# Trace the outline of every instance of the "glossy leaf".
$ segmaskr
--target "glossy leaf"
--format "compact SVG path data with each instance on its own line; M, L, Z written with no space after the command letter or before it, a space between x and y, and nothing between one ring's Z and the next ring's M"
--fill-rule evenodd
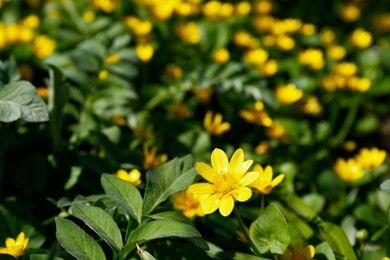
M137 252L141 259L144 260L157 260L156 258L147 251L146 250L142 250L137 244Z
M262 254L268 252L275 254L283 254L287 248L290 242L290 239L287 222L285 218L279 208L274 204L270 204L260 216L254 221L250 227L250 236L254 244L257 248Z
M123 244L122 240L121 233L117 225L111 216L107 212L100 208L92 206L79 203L73 203L70 209L73 215L84 222L101 237L112 247L119 251Z
M77 259L82 260L102 260L106 259L103 251L99 244L89 235L82 229L77 225L71 221L63 218L57 217L55 218L56 228L56 236L58 240L64 249L73 256Z
M390 179L389 179L385 181L380 185L380 188L386 192L390 195Z

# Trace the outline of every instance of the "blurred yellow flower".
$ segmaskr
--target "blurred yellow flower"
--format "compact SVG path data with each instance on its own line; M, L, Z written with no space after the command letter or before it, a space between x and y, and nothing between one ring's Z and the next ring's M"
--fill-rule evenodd
M163 1L158 1L158 3L152 6L151 7L151 11L154 17L159 20L166 20L171 17L173 13L178 2L177 0L165 0Z
M347 3L349 4L345 4L341 9L339 14L341 19L346 22L353 22L359 19L360 17L360 10L358 6L352 3Z
M303 23L299 30L299 31L302 35L306 35L306 36L315 34L317 29L316 30L316 26L313 24L307 23Z
M346 55L346 50L343 46L339 45L332 45L327 48L327 56L331 59L337 61L342 60Z
M106 70L101 70L98 75L98 78L101 80L103 80L107 78L109 74L110 73Z
M170 107L169 112L177 118L182 119L187 119L192 117L193 115L192 111L189 108L186 104L179 102L174 102Z
M106 62L109 64L114 64L120 61L121 57L116 54L111 54L106 58Z
M286 134L286 130L284 126L279 122L275 120L274 120L272 124L268 129L267 127L266 135L271 138L274 138L280 140L285 140Z
M53 54L54 51L56 47L56 42L52 39L48 37L45 35L40 35L36 37L35 37L33 41L33 51L34 53L37 57L42 59Z
M178 66L174 64L169 64L166 69L165 71L165 75L170 78L176 79L181 77L183 74L183 73L182 69Z
M310 115L314 115L315 116L319 114L323 111L323 107L322 106L319 102L318 98L315 96L308 96L304 101L302 107L303 112Z
M263 141L259 143L255 148L256 155L257 154L264 154L271 150L271 145L269 141Z
M233 37L233 41L236 45L240 47L244 47L246 48L251 46L253 39L252 35L245 31L236 31Z
M212 93L213 93L213 89L210 87L205 88L193 87L192 90L193 93L196 98L197 99L201 102L203 103L207 103L210 101Z
M217 63L222 64L227 63L225 62L229 61L230 55L227 49L223 48L219 49L218 49L214 51L213 50L212 56L213 60Z
M277 37L271 34L269 34L264 36L263 35L262 41L263 45L269 47L275 46L276 42Z
M362 48L361 49L369 47L372 44L373 40L371 33L361 28L358 28L354 30L350 36L350 40L351 44L358 48Z
M276 19L273 17L269 15L262 15L254 18L253 23L253 24L258 31L262 33L265 33L270 32L274 24Z
M380 31L385 32L389 32L390 30L390 13L385 13L376 18L375 23L376 28Z
M284 174L280 174L275 178L273 180L273 171L271 166L266 166L264 170L261 165L257 164L254 167L254 171L258 171L260 173L258 178L256 181L251 184L251 187L255 189L256 191L266 195L270 194L273 188L277 186L283 180L285 176Z
M327 27L326 27L322 29L320 33L320 39L322 44L326 46L328 46L334 43L336 39L336 35L333 30Z
M225 133L230 130L230 123L226 122L222 122L223 118L221 113L217 113L213 115L212 111L207 111L205 116L204 119L203 125L207 132L213 135L221 135Z
M135 50L136 54L141 61L146 63L149 62L152 57L154 53L154 49L152 45L150 44L138 44Z
M159 154L157 154L157 149L156 147L152 147L149 151L149 149L145 144L143 147L144 161L144 165L146 169L153 169L157 167L167 161L168 157L165 153Z
M138 169L134 169L129 172L126 171L122 169L119 169L115 174L115 176L134 185L134 186L138 186L141 182L141 174L139 170Z
M263 76L268 77L273 76L278 70L279 69L277 61L273 59L269 59L271 60L268 60L263 63L258 65L257 68L258 70Z
M19 41L23 43L31 42L34 37L35 33L34 30L28 27L24 26L20 26L19 29Z
M244 16L249 14L251 10L251 6L250 2L246 1L242 1L237 3L236 2L235 9L235 13L238 15Z
M287 249L281 257L280 260L305 260L309 260L313 259L315 253L315 249L312 245L308 245L304 247L303 246L301 243L297 243L294 248L290 247Z
M350 77L356 74L358 70L358 69L357 65L351 62L338 62L333 68L333 72L345 77Z
M357 146L356 142L352 140L348 140L343 143L343 148L348 151L351 152L355 150Z
M354 76L355 77L352 77L348 78L347 82L347 86L350 90L355 91L364 92L370 89L371 85L371 80L367 78L362 78Z
M107 13L111 13L117 8L119 4L119 0L92 0L92 4L97 8Z
M13 24L6 25L4 29L4 34L5 42L8 44L16 44L19 40L19 28L20 28L18 24L13 23Z
M150 33L152 29L153 26L151 22L149 21L143 21L134 16L128 16L124 18L124 23L135 35L140 36L144 36Z
M34 29L38 27L40 23L39 18L37 15L30 15L26 17L21 21L21 25L29 28Z
M280 35L277 37L276 38L275 46L280 50L284 51L288 51L292 50L295 46L295 41L292 37L282 34L284 35Z
M261 48L257 48L249 50L245 53L245 60L250 64L255 65L259 65L263 63L267 60L269 55L268 52Z
M388 257L383 257L382 260L390 260L390 258Z
M276 97L279 102L285 105L291 104L301 99L303 95L303 91L301 89L297 88L295 84L289 83L289 84L278 86L275 91L275 95Z
M369 148L361 148L359 152L355 157L355 160L364 168L368 169L373 170L379 167L385 160L387 155L385 150L380 150L377 148L367 149Z
M346 160L341 158L338 158L333 168L339 178L346 182L348 182L356 180L364 176L364 172L361 165L354 159L350 158Z
M298 61L309 68L314 70L318 70L324 67L325 63L323 56L322 50L313 48L308 48L310 49L301 50L298 54Z
M186 23L178 24L176 28L176 32L180 38L187 42L194 44L196 44L200 42L201 36L201 32L199 26L194 22L190 22Z
M48 98L49 92L48 88L45 86L40 86L42 87L37 87L36 90L38 95L43 98L46 99Z
M237 149L229 161L227 156L223 150L215 148L211 155L211 163L212 167L202 162L197 162L195 165L197 172L210 183L199 183L191 185L188 189L189 192L201 195L209 195L202 203L202 209L205 214L210 214L218 209L222 216L229 216L233 210L235 201L243 202L249 200L252 195L252 191L248 186L254 182L259 177L259 172L255 171L247 172L253 162L253 160L244 161L244 153L242 149Z
M268 114L264 109L264 105L262 101L256 101L253 107L249 110L241 110L239 111L239 115L247 121L247 122L264 126L268 127L272 125L273 121Z
M82 15L84 21L88 23L90 23L94 21L95 21L96 17L96 15L94 11L88 10L90 11L86 11L83 15L83 17Z
M16 258L18 258L24 254L30 238L26 238L24 232L20 232L16 238L16 240L12 238L6 238L5 243L5 247L0 247L0 254L7 254L12 256Z
M173 206L177 209L181 211L186 217L191 218L195 216L203 217L205 214L203 213L201 204L203 199L204 199L203 196L191 193L187 190L185 191L179 192L172 195L173 199L174 199Z
M113 115L112 120L114 123L120 126L122 126L126 125L126 121L125 118L121 117L123 116L117 115Z
M272 11L273 7L272 2L268 0L259 0L254 3L254 12L261 15L268 14Z

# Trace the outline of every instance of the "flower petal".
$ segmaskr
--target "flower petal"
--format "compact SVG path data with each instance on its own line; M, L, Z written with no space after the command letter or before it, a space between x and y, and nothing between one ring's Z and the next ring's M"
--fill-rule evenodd
M21 233L20 232L16 238L16 245L22 245L24 242L25 238L25 234L26 233L22 232Z
M189 192L195 194L210 194L214 193L214 186L212 184L204 183L198 183L191 185L188 189Z
M10 248L15 246L16 245L16 241L12 238L6 238L5 242L6 248Z
M218 195L219 194L215 194L213 195L212 195L203 200L203 201L201 204L203 213L206 214L210 214L217 210L219 206L220 201Z
M234 174L244 161L244 153L242 149L240 148L235 151L230 160L229 166L228 168L228 172Z
M273 188L279 184L284 178L286 176L283 174L281 174L279 175L273 179L271 184L272 188Z
M265 168L263 176L264 176L266 180L271 181L273 176L273 172L272 167L268 165L269 166L265 166L267 167Z
M239 183L243 186L247 186L251 184L256 181L259 177L260 173L256 171L252 171L245 174L239 181Z
M236 170L235 174L235 178L238 180L242 178L242 177L248 170L253 163L253 160L248 160L244 162L240 164L240 165Z
M222 215L225 217L229 215L230 215L233 210L234 204L234 200L232 196L227 196L225 197L224 197L220 200L219 211L221 214Z
M215 172L216 172L218 175L221 170L226 171L227 171L229 163L228 160L227 156L223 150L217 148L215 149L214 149L211 155L211 160L212 166Z
M226 122L223 123L217 127L216 131L215 129L216 133L214 134L219 135L220 135L228 131L229 129L230 131L230 123Z
M238 201L242 202L246 201L252 196L252 192L250 188L246 187L238 187L237 196L234 198Z
M213 182L215 177L217 173L208 165L202 162L197 162L195 165L195 167L198 173L205 179L210 182Z

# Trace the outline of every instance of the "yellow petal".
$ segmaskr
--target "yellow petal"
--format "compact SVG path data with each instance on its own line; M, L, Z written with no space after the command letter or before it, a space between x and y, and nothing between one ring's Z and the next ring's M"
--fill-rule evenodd
M226 216L230 215L233 210L234 204L234 200L232 196L226 196L221 199L219 207L219 211L221 214L222 215L226 217Z
M266 167L263 174L265 180L269 181L270 182L271 182L273 175L273 171L271 166L266 166Z
M225 171L227 171L229 163L228 160L227 156L223 150L217 148L215 149L214 149L211 155L211 160L212 166L215 172L218 173L222 170Z
M22 232L16 237L16 245L22 245L24 242L25 238L25 234L26 233Z
M242 202L246 201L252 196L252 192L250 188L246 187L239 187L237 192L237 196L234 198L238 201Z
M204 119L204 126L207 130L210 127L211 123L212 113L211 111L207 111L205 116Z
M236 150L232 156L229 164L228 171L229 172L233 174L234 174L244 161L244 153L242 149L240 148Z
M272 188L276 186L283 180L285 176L284 174L281 174L279 175L275 178L272 180L272 185L271 183Z
M315 249L314 246L310 245L309 245L305 248L307 248L307 252L310 252L307 254L308 258L308 259L312 259L313 258L315 253Z
M238 179L242 178L242 177L248 170L253 163L253 160L248 160L244 162L240 164L240 165L236 170L235 175L236 179Z
M190 193L199 194L212 194L214 190L213 187L215 187L211 184L205 183L196 183L198 184L194 184L189 187L188 190Z
M256 171L251 171L253 172L249 172L242 177L239 181L239 182L242 186L246 186L251 184L256 181L259 177L259 175L260 173Z
M210 214L217 210L219 206L219 202L218 194L213 194L215 195L212 195L203 200L202 207L203 213L206 214Z
M221 124L222 122L222 120L223 118L221 113L216 113L214 119L214 125L217 126Z
M224 133L228 131L229 130L231 126L230 127L230 123L226 122L222 123L216 130L216 133L215 134L219 135Z
M195 167L198 173L205 179L210 182L213 182L215 177L217 173L208 165L202 162L197 162L195 165Z

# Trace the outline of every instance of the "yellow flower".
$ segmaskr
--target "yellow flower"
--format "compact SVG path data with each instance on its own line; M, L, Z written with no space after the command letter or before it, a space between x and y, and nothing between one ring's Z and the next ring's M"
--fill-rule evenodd
M54 51L56 47L56 42L48 37L44 35L38 35L33 41L33 50L35 55L39 58L44 58L52 54Z
M252 35L245 31L239 31L235 33L233 37L233 41L237 46L244 47L250 47L252 43L253 39Z
M21 256L25 253L25 250L29 241L29 238L26 238L24 232L20 232L16 238L16 240L12 238L6 238L5 243L5 247L0 247L0 254L7 254L17 258Z
M154 53L154 49L152 45L148 44L138 44L135 50L136 54L141 61L146 63L146 62L150 61Z
M183 192L176 193L172 195L172 196L174 200L173 206L177 209L181 210L184 215L189 218L191 218L195 216L203 217L205 215L202 210L201 204L202 200L203 199L201 195L193 194L187 191L181 191Z
M350 41L355 47L363 49L368 47L372 44L373 38L370 32L367 31L361 28L356 28L352 33L350 37Z
M119 0L93 0L92 2L95 7L107 13L112 13L116 8L119 4Z
M322 29L320 33L320 37L321 43L325 45L326 46L330 45L334 43L336 39L336 35L335 35L334 31L329 28L325 27L327 28Z
M348 78L347 83L348 88L353 91L357 91L364 92L370 89L371 85L371 80L367 78L362 78L354 76L355 77Z
M182 69L178 66L174 64L169 64L166 69L164 74L170 78L176 79L181 77L183 73Z
M49 92L47 87L45 86L41 86L43 87L38 87L36 88L37 92L37 94L41 97L45 99L49 98L48 97Z
M237 149L229 161L227 156L223 150L215 148L211 155L211 163L212 167L202 162L198 162L195 164L195 168L201 176L210 183L200 183L191 185L188 189L188 191L195 194L208 195L202 203L202 209L205 214L210 214L219 209L220 214L226 217L233 211L235 201L243 202L249 200L252 195L252 191L248 186L254 182L259 177L259 172L255 171L247 172L253 162L253 160L244 161L244 153L242 149Z
M21 21L21 25L29 28L34 29L38 27L40 22L39 19L40 18L36 15L30 15L26 17Z
M383 32L389 32L390 30L390 13L387 13L383 14L376 18L375 25L378 29L379 30Z
M247 1L242 1L237 3L236 4L235 8L235 12L237 15L241 15L244 16L249 14L251 10L251 4Z
M356 180L364 176L364 172L361 166L355 159L351 158L347 160L345 160L341 158L338 158L334 166L334 170L340 179L341 179L346 182L350 182L351 181Z
M152 147L150 151L146 145L143 146L144 160L144 164L145 168L149 169L153 169L157 167L163 163L167 161L168 158L166 154L161 154L157 155L156 152L157 152L157 148L156 147Z
M103 80L107 78L109 74L110 73L106 70L103 70L99 72L98 77L100 80Z
M347 140L349 141L345 141L343 144L343 148L348 151L351 152L355 150L357 146L356 142L352 140Z
M260 101L256 101L252 109L248 110L241 110L239 111L239 115L247 121L247 122L260 125L265 126L267 127L272 125L273 121L272 120L268 114L264 109L264 103Z
M265 33L270 31L275 23L275 18L269 15L260 15L262 16L255 17L253 21L253 24L258 31L262 33Z
M216 113L213 117L213 115L212 111L207 111L205 116L204 119L204 127L208 133L209 133L213 135L221 135L230 130L230 123L226 122L222 122L222 114L220 113Z
M219 14L222 6L222 3L221 2L212 0L207 2L203 5L203 15L208 18L213 19L217 19L219 18Z
M268 195L272 190L275 187L284 179L285 175L283 174L278 175L277 177L273 179L273 171L271 166L266 166L265 170L261 165L258 164L254 166L254 171L258 171L260 173L258 179L250 185L255 189L255 190L263 194Z
M308 48L310 49L303 50L299 52L298 57L298 61L302 64L313 70L318 70L322 68L325 64L325 62L323 58L323 54L321 50L313 48Z
M267 77L273 76L278 70L279 69L277 61L273 59L270 59L261 64L257 66L258 71L264 76Z
M290 83L289 84L277 87L275 91L276 98L277 98L279 102L286 105L291 104L297 101L302 98L303 94L303 92L302 90L297 88L294 84Z
M256 14L264 15L265 14L269 14L272 10L273 6L271 1L267 0L261 0L254 3L254 10Z
M284 126L280 123L277 121L273 121L272 125L267 129L266 134L268 137L282 140L284 139L286 134L286 130Z
M356 74L358 70L357 65L351 62L338 62L333 68L333 72L339 75L346 77L350 77Z
M8 24L10 25L6 25L4 29L5 29L4 34L5 42L9 44L15 44L17 43L19 39L19 35L20 27L18 24Z
M172 14L175 9L177 2L176 0L166 0L164 1L159 1L158 4L156 4L151 7L151 11L153 15L153 16L159 20L165 20L171 17Z
M281 257L280 260L309 260L313 259L315 252L315 248L311 245L309 245L305 247L300 243L297 243L294 248L289 247L284 253Z
M292 50L295 46L295 41L292 37L282 34L284 35L281 35L276 38L276 42L275 44L277 48L283 51L288 51Z
M31 42L31 41L34 37L34 30L28 27L24 26L20 26L19 29L19 41L24 43Z
M263 141L259 143L255 148L256 155L257 154L264 154L271 150L272 147L271 146L270 142L266 141Z
M194 22L187 22L189 23L185 23L179 24L176 28L176 32L181 39L192 44L196 44L200 42L201 36L201 32L199 26Z
M383 259L381 260L390 260L390 258L388 257L383 257Z
M317 97L315 96L308 96L305 100L302 107L303 112L310 115L317 115L321 113L323 109L322 105L320 104Z
M376 169L378 167L385 161L386 157L386 151L384 150L380 150L377 148L367 149L369 148L361 148L359 152L355 157L356 161L364 168L372 170Z
M95 21L96 17L96 16L95 12L94 12L90 10L88 11L86 11L83 15L83 20L88 23L90 23L94 21Z
M245 55L245 60L250 64L255 65L259 65L263 63L267 60L268 56L268 52L261 48L255 48L257 49L252 49L246 52Z
M229 61L230 56L229 51L224 48L223 48L215 50L212 54L212 57L214 61L220 64L223 64Z
M211 87L205 88L194 87L192 90L193 93L196 98L201 102L206 103L210 101L213 91Z
M138 17L130 16L126 16L124 20L125 25L130 28L132 32L136 35L140 36L144 36L148 34L152 29L153 24L149 21L142 21L137 18Z
M113 115L112 120L115 124L122 126L124 126L126 123L126 121L122 116L118 115Z
M129 172L124 171L126 170L120 169L115 173L115 176L134 185L134 186L138 186L141 182L141 178L140 180L141 175L140 171L138 169L134 169Z
M300 27L299 31L302 35L306 35L306 36L315 34L316 32L316 28L314 24L306 23L304 24L302 24L301 29Z
M340 13L339 14L341 19L346 22L353 22L359 19L360 17L360 10L358 6L354 4L345 4L340 11Z
M346 50L343 46L337 45L332 45L328 47L327 52L327 56L331 59L337 61L343 59L346 55Z
M121 58L119 58L121 57L115 54L113 54L109 55L106 59L106 62L109 64L114 64L120 61Z
M189 107L185 104L184 103L176 102L177 103L173 103L170 108L170 113L176 117L176 118L183 119L191 118L193 116L192 112Z

